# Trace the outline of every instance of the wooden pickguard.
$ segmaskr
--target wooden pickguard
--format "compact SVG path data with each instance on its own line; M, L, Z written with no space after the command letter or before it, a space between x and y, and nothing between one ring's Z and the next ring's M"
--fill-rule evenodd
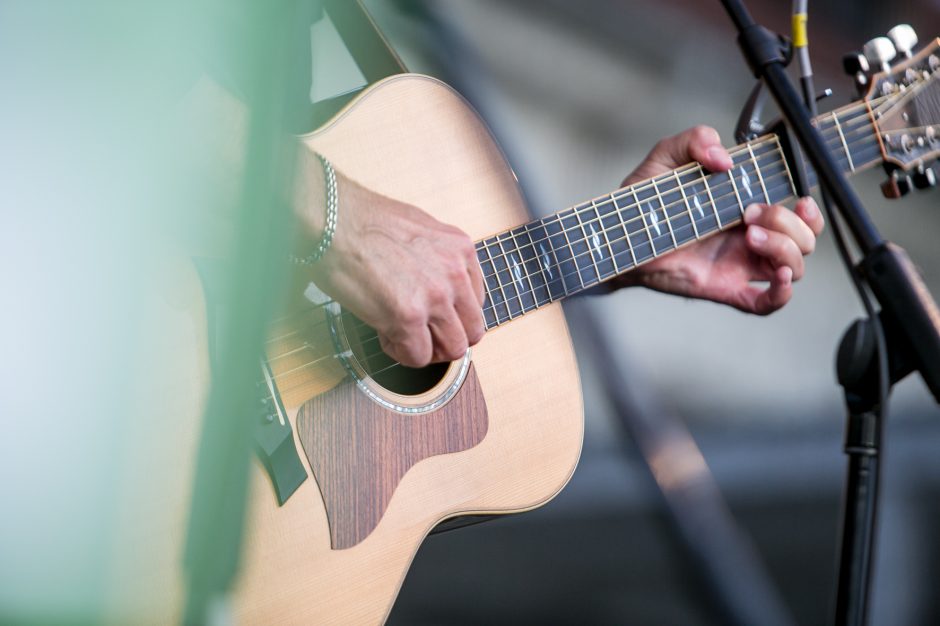
M307 402L300 409L296 420L298 435L321 492L329 524L332 549L351 548L370 535L380 521L401 479L412 466L428 457L467 450L482 442L488 428L487 408L472 363L461 387L451 400L439 409L427 413L405 414L388 409L367 397L351 379Z

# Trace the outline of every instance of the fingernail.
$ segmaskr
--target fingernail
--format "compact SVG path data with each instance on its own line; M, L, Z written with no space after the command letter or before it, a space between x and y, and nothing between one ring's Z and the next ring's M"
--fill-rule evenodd
M815 202L811 201L806 204L804 210L807 218L812 219L816 217L818 213L818 209Z
M784 285L788 285L792 282L793 272L792 268L787 266L783 266L781 274L782 274L782 280Z
M759 227L751 225L748 230L748 235L754 244L759 244L764 242L767 240L768 236L765 230Z
M707 153L710 159L713 161L722 163L726 169L731 167L733 164L730 157L724 149L717 146L713 146L708 149Z
M749 223L759 218L763 210L763 207L757 204L752 204L745 209L744 218L746 223Z

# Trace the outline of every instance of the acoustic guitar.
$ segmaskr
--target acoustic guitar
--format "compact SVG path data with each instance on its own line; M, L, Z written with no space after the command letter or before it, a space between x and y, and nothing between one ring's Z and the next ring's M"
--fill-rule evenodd
M459 361L417 370L401 367L381 352L375 332L311 286L297 305L282 312L271 328L262 370L268 411L258 436L261 462L254 464L242 568L234 594L235 621L251 624L297 623L376 624L386 619L410 564L423 538L445 520L525 511L545 504L565 486L575 468L582 445L583 415L577 366L560 301L669 252L739 224L745 207L754 202L785 203L796 195L784 140L772 134L730 149L735 166L727 173L709 173L693 163L540 219L529 218L514 175L482 120L459 94L436 79L409 74L391 77L369 88L320 129L302 138L347 176L376 191L424 209L443 222L455 224L473 236L486 284L486 337ZM866 98L817 118L816 124L843 170L850 174L882 163L923 176L940 153L940 39L888 74L877 75ZM152 617L173 619L180 607L151 598L180 595L180 582L145 584ZM193 462L194 438L173 450L184 467ZM178 548L156 569L179 570ZM204 358L185 374L206 379ZM194 327L188 337L198 343L201 331ZM173 523L185 527L184 511Z

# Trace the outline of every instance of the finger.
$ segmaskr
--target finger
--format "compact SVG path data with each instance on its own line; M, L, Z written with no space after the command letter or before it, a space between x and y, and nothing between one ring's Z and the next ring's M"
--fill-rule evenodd
M454 308L452 308L442 314L431 318L429 326L433 340L433 347L431 362L438 362L451 361L461 358L466 352L469 346L463 325Z
M824 218L815 200L811 197L803 197L796 203L795 211L808 226L817 237L823 232L825 224Z
M751 225L747 227L746 242L747 248L759 256L768 260L774 268L789 267L792 272L792 280L798 280L803 276L804 268L803 254L793 239L781 233L769 230L757 225Z
M660 141L649 155L649 159L654 161L668 169L687 163L691 160L697 161L711 171L724 171L729 169L733 166L733 162L726 149L722 146L719 134L715 129L705 126L696 126L677 135Z
M816 234L807 222L795 213L780 205L753 204L747 208L744 215L744 224L760 226L768 230L782 234L792 239L796 244L802 254L807 255L814 251L816 243Z
M707 126L697 126L679 135L687 142L687 151L690 157L704 166L711 171L724 171L730 169L733 165L733 161L726 149L722 146L719 134L715 129Z
M735 307L743 311L760 315L767 315L783 307L792 298L792 270L785 266L777 269L771 279L768 287L764 289L751 285L739 292L737 300L733 303Z
M472 290L475 297L478 302L478 309L484 305L486 295L485 284L480 265L474 252L467 261L467 272L469 276Z
M731 157L722 145L717 131L707 126L697 126L672 137L664 139L657 143L640 166L622 182L626 185L652 177L693 161L697 161L710 171L726 171L734 165Z
M462 285L457 285L454 304L454 308L462 326L464 334L469 345L474 345L481 340L485 332L485 325L482 304L479 300L479 295L469 279Z
M395 340L383 334L379 335L381 347L388 355L403 365L416 368L423 367L431 363L432 353L432 337L430 329L426 326L415 328L402 335L402 339Z

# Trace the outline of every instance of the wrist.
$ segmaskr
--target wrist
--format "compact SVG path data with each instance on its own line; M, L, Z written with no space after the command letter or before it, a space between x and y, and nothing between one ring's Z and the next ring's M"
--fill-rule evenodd
M298 182L295 186L294 209L300 212L299 216L308 236L312 236L313 245L306 244L306 250L299 256L292 256L291 259L297 264L311 266L318 262L331 246L337 229L339 208L338 177L331 163L324 157L303 146L298 158L297 171Z

